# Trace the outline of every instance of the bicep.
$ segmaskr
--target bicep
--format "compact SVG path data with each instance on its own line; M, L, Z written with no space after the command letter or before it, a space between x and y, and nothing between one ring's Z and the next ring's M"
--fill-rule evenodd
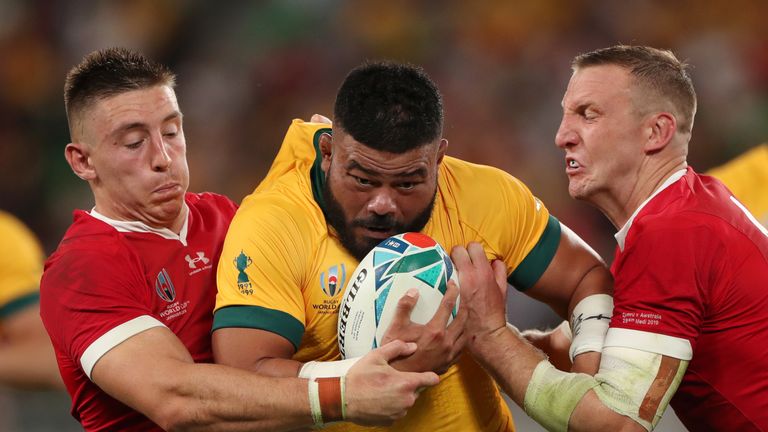
M612 278L600 256L577 235L566 226L561 224L559 243L554 255L539 279L532 287L524 291L529 296L547 304L560 316L567 319L568 313L583 298L593 294L612 294Z
M109 395L131 407L151 417L154 409L163 405L163 401L172 393L177 381L177 374L181 365L194 363L190 353L174 333L166 327L159 326L147 329L130 337L117 345L101 356L94 365L91 372L91 380Z
M212 341L214 356L216 363L257 372L265 375L276 376L296 376L301 363L290 360L295 352L294 344L284 337L270 331L259 329L233 327L235 328L221 328L213 332Z

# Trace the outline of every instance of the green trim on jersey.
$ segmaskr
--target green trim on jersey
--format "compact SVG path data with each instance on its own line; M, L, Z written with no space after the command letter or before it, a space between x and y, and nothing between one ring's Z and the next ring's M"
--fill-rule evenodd
M39 291L35 291L17 298L11 301L4 306L0 307L0 318L6 318L11 315L26 307L34 304L39 303Z
M554 256L559 244L561 229L559 221L553 216L549 215L548 222L537 243L509 277L507 281L517 289L522 292L533 286L539 279L549 265Z
M315 160L310 171L310 177L312 188L313 197L325 215L325 205L323 195L323 190L325 183L325 174L322 169L321 165L322 159L322 155L319 146L319 139L322 134L327 133L332 134L332 128L323 128L316 131L313 140L313 144L316 154Z
M284 337L293 344L295 349L297 349L301 341L305 329L303 324L291 315L282 311L256 306L239 305L224 307L215 312L214 317L212 331L223 328L249 328L266 330Z

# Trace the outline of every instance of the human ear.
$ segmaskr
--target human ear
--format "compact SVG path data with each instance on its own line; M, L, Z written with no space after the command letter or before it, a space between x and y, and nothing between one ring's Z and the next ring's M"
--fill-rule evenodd
M332 152L333 143L331 134L326 133L322 133L319 138L319 146L322 159L321 162L321 169L327 174L330 167Z
M73 171L79 178L88 181L96 179L96 172L91 162L87 145L80 143L69 143L65 148L65 158Z
M644 150L646 154L655 153L662 150L672 141L677 129L677 124L675 116L668 112L662 112L654 115L649 119L649 133L644 146Z
M447 139L443 138L440 141L438 148L437 159L437 164L439 165L442 161L448 146L448 142Z

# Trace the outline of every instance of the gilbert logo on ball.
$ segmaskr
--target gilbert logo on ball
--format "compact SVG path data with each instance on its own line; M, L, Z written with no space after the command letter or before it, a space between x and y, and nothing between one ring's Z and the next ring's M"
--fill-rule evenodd
M424 324L430 320L436 312L447 289L448 280L453 280L458 286L458 276L446 251L430 237L420 233L405 233L393 236L383 241L368 253L351 276L339 309L338 334L340 352L343 358L358 357L379 346L394 316L398 302L409 288L419 289L419 298L410 318L415 323ZM455 317L459 302L452 313Z

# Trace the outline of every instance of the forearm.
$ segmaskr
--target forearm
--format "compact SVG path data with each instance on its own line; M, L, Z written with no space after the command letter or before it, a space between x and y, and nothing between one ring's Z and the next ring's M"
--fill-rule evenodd
M301 426L313 424L309 408L308 381L300 379L263 377L252 372L222 365L194 363L191 356L178 338L165 327L154 327L133 336L111 349L97 361L90 375L92 381L111 396L145 415L166 430L287 430Z
M166 380L164 387L160 387L164 393L165 406L148 408L150 417L164 428L172 430L219 430L236 431L245 430L268 431L289 430L312 424L306 380L263 377L252 373L214 364L185 364L177 367L173 378ZM127 401L146 407L143 400Z
M546 388L543 392L538 387L532 390L531 381L538 366L546 359L545 355L525 340L518 332L507 327L472 343L473 352L478 360L514 402L527 411L533 407L525 405L538 403L537 399L547 399L548 405L561 406L571 404L570 408L563 408L570 413L577 406L580 414L578 426L570 425L569 430L614 430L597 428L607 419L591 419L583 414L591 409L607 410L609 419L614 426L615 417L621 417L606 407L595 397L585 401L581 394L577 395L569 401L554 401ZM579 374L571 374L560 371L562 375L581 379L583 388L591 386L595 383L583 381L595 379ZM576 389L567 384L560 389L548 390L553 394L568 394ZM566 430L544 422L532 412L528 413L550 430ZM566 418L559 423L569 426L568 414L559 413ZM549 415L548 421L558 415Z
M532 417L550 430L563 431L588 431L599 430L638 431L651 430L660 418L681 380L687 363L668 358L664 360L661 355L628 349L613 349L607 354L610 358L595 377L580 373L571 373L555 370L538 350L529 344L512 329L505 328L472 342L472 349L477 359L494 377L508 395ZM665 375L665 382L654 382L661 361L672 372ZM642 389L658 392L658 398L650 398Z
M535 347L544 352L548 357L551 363L557 368L564 371L571 371L573 365L569 357L570 339L563 335L562 326L570 326L566 320L561 325L553 329L546 331L531 329L523 331L522 336Z
M522 406L527 386L533 372L537 364L546 357L542 352L530 344L515 330L509 327L499 329L491 334L475 338L469 343L473 355L478 361L494 378L504 390L518 405Z

